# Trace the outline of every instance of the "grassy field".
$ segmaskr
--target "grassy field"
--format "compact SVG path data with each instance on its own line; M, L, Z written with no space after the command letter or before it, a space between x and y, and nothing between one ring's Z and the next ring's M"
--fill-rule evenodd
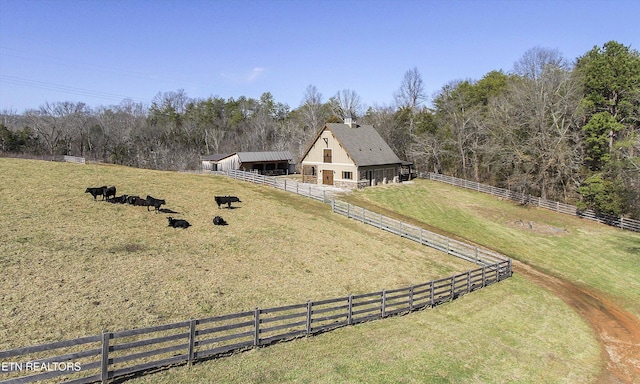
M252 309L295 303L405 286L468 270L472 265L330 212L328 205L267 187L240 182L223 177L153 171L114 166L70 164L0 158L0 276L0 350L94 334L104 329L115 331ZM587 324L557 298L516 275L510 279L434 309L342 329L333 332L186 367L172 369L138 379L143 382L487 382L592 382L601 370L600 349ZM167 228L167 214L156 214L141 207L94 202L84 191L86 186L117 185L119 194L164 197L174 217L186 219L194 226L186 230ZM353 194L348 198L375 205L375 194L401 197L405 193L427 194L432 185L417 183L411 186L383 187ZM380 203L429 223L420 213L424 204L432 204L448 218L444 205L452 201L453 187L449 187L438 203L418 200L399 208L387 201ZM243 199L236 210L217 209L212 196L231 193ZM210 220L220 213L230 225L216 228ZM577 225L565 234L554 233L543 238L570 237L578 231ZM527 232L507 222L502 225L516 233ZM500 202L494 206L495 215L510 203ZM491 246L514 256L518 250L498 247ZM454 203L451 214L464 210ZM584 230L598 232L601 228L586 226Z
M601 293L640 318L640 234L618 229L568 215L558 214L545 209L523 206L488 195L450 186L446 184L427 180L417 180L412 184L394 188L384 187L367 189L345 196L346 201L375 210L389 210L412 218L450 236L456 236L475 242L533 266L541 270Z

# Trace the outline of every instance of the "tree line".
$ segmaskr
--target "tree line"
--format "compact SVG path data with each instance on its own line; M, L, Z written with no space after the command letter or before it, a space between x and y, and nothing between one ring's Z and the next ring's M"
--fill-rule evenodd
M50 102L21 114L2 112L0 124L0 152L28 155L73 155L101 161L144 168L180 170L198 169L201 156L216 153L231 153L239 151L290 151L298 161L318 130L327 122L342 122L346 117L355 116L359 123L373 125L401 159L412 161L419 171L443 173L593 209L598 212L640 218L640 53L613 40L569 62L559 51L537 47L526 51L509 72L491 71L478 80L455 80L445 85L432 96L432 104L428 106L422 78L416 67L407 71L401 81L392 105L365 106L356 92L346 88L325 101L314 85L308 86L298 108L277 102L268 91L259 98L191 98L182 90L158 93L149 105L126 100L117 105L92 108L81 102Z

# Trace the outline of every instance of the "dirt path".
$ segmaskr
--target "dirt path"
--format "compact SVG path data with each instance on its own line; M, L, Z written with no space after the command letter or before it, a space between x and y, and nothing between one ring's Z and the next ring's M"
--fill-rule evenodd
M513 260L514 272L523 276L538 285L548 289L579 313L587 321L597 334L607 366L598 379L596 384L614 384L623 383L636 384L640 383L640 320L604 298L562 279L545 274L526 264Z

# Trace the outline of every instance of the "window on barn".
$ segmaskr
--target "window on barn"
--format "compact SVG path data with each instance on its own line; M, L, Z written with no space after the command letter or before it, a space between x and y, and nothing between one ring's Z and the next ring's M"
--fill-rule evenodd
M350 171L343 171L342 174L342 178L345 179L351 180L352 178L352 172Z
M324 163L332 163L332 154L331 149L324 149L323 152Z

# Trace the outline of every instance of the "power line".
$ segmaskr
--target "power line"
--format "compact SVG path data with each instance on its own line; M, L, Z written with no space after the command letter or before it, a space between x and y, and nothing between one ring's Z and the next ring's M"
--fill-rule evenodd
M113 101L117 101L119 102L125 99L130 99L134 101L149 103L151 100L141 98L133 97L111 93L91 90L73 87L52 83L12 76L4 75L0 75L0 82L34 88L54 91L68 93L83 96L103 99Z

